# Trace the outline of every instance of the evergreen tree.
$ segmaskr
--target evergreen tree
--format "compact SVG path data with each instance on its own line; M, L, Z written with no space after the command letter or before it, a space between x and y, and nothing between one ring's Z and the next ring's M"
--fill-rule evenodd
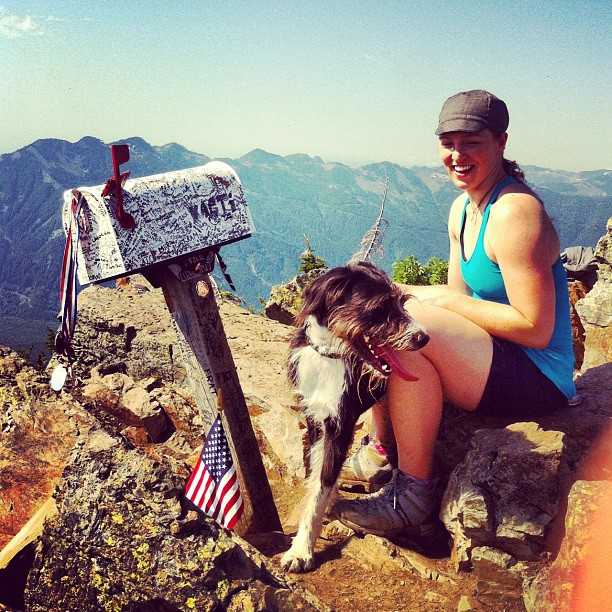
M306 235L304 237L306 245L306 250L300 254L300 262L299 273L306 273L316 269L322 269L327 268L327 264L323 258L315 254L311 246L310 240Z

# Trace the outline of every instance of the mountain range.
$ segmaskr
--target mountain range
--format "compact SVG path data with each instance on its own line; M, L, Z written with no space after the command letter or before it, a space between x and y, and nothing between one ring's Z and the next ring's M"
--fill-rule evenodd
M358 247L362 236L376 218L385 185L389 181L385 213L388 224L384 241L385 253L379 264L389 271L393 261L412 254L423 261L432 256L447 257L448 241L445 227L448 210L457 193L441 168L401 166L387 161L354 167L303 154L280 156L257 148L238 159L223 159L240 175L256 226L256 234L249 239L223 248L223 255L240 295L248 305L258 307L260 299L266 298L272 285L287 280L296 273L306 234L316 252L331 265L343 264ZM58 307L57 289L64 238L60 217L62 191L73 187L103 183L111 174L109 146L97 138L85 137L75 143L54 139L42 139L0 158L0 343L20 349L40 351L51 328L57 327L55 317ZM526 165L526 178L541 196L559 232L563 248L574 244L593 245L598 240L612 209L612 171L567 172ZM211 158L174 143L156 147L135 136L117 142L130 144L130 160L126 167L136 177L205 164Z

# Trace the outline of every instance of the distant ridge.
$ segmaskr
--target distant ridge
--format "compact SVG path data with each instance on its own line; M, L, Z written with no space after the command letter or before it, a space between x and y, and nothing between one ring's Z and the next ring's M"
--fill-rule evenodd
M264 163L280 161L284 159L282 156L276 154L270 153L260 148L256 148L239 158L240 161L244 163L246 162L257 163Z
M332 265L345 263L376 216L386 176L390 180L385 216L391 224L385 238L385 257L380 264L388 270L394 260L412 253L423 260L433 255L447 258L448 240L445 225L450 203L457 193L440 167L407 167L389 162L372 163L356 168L304 154L279 155L257 148L236 159L225 159L240 175L258 231L251 239L224 248L224 255L239 292L248 304L259 308L259 298L267 298L270 287L295 275L305 233L311 238L314 249ZM54 327L57 309L57 285L64 238L60 222L61 193L70 187L103 183L111 173L109 146L97 138L86 136L75 142L56 139L41 139L0 158L0 342L16 347L42 346L45 322ZM563 246L593 243L598 239L612 208L612 171L570 172L527 166L527 178L540 193L559 230ZM155 147L136 135L116 142L130 144L131 158L127 167L135 177L205 164L210 158L174 142Z

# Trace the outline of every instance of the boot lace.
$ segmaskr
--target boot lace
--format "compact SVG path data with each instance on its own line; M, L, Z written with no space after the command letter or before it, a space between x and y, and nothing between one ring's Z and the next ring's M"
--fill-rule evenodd
M396 510L397 508L397 478L399 470L398 468L394 468L392 474L391 486L393 505L393 509Z

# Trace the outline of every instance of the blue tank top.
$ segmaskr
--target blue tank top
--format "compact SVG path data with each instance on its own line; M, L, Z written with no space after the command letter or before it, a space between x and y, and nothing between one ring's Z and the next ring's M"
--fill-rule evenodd
M575 394L575 387L573 381L573 373L574 359L566 273L559 257L552 267L556 297L555 304L555 323L553 332L549 345L541 349L520 346L536 366L569 398ZM461 251L461 272L464 281L471 291L473 298L486 300L510 305L500 267L487 256L484 245L484 237L491 210L502 189L516 180L512 177L507 176L496 185L486 206L475 248L469 259L465 258L463 237L466 218L466 210L470 200L466 198L461 221L460 243Z

